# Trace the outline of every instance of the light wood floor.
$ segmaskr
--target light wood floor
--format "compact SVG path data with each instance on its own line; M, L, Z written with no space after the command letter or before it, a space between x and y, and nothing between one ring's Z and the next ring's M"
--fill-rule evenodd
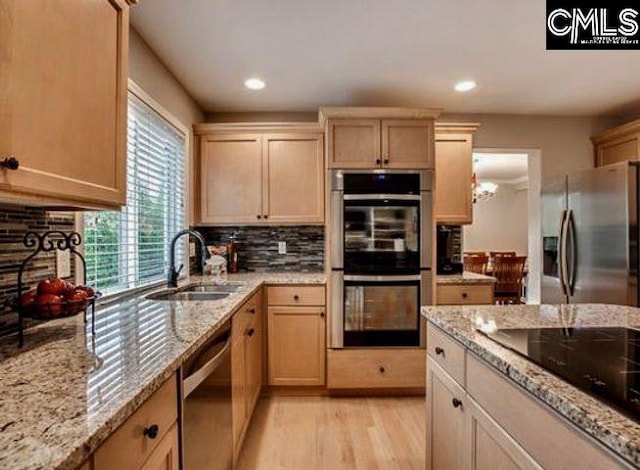
M372 469L387 470L423 470L425 466L425 431L426 411L424 398L416 397L388 398L348 398L272 396L261 399L256 408L238 463L238 470L367 470Z

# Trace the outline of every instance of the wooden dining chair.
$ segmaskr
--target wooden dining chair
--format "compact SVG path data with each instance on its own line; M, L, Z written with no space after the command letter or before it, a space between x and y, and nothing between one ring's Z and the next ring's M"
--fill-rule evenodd
M494 258L498 256L504 256L513 257L517 256L515 251L490 251L489 254L490 258Z
M463 257L463 262L464 270L470 272L481 274L486 274L489 258L486 254L484 255L468 255L468 254Z
M521 297L524 272L527 256L497 256L494 258L493 271L492 275L496 278L495 291L495 302L501 304L518 304L522 303Z
M487 256L487 253L483 251L466 251L462 253L465 256Z

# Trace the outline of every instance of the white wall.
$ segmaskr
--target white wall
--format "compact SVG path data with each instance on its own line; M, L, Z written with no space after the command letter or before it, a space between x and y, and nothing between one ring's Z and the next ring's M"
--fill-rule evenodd
M501 184L493 198L486 201L481 201L474 204L474 221L472 225L464 226L463 231L463 251L515 251L520 255L528 255L528 190L515 190L513 186Z

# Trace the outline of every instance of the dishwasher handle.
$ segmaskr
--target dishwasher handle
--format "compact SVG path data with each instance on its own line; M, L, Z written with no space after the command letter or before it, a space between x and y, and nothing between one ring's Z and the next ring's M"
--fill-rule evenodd
M192 372L186 377L183 380L183 397L186 398L208 377L218 368L223 361L225 355L229 353L231 346L231 335L228 334L223 347L217 354L196 370ZM215 343L214 347L221 343Z

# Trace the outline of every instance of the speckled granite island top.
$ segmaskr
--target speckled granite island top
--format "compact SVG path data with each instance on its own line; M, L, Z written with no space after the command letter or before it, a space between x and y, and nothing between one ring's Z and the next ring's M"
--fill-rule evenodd
M244 284L239 291L220 301L197 301L171 302L145 300L144 296L105 304L97 308L96 321L97 338L93 342L80 316L38 325L27 332L24 349L18 350L16 337L0 338L0 469L45 469L77 467L168 378L178 369L182 362L201 346L234 311L264 284L325 284L325 274L265 273L231 275L228 280ZM206 282L206 278L192 278L191 282Z
M602 402L578 389L518 354L494 342L476 329L478 324L494 326L500 329L515 328L576 327L605 326L640 327L640 309L629 307L595 304L576 305L471 306L422 307L422 313L430 321L465 346L482 360L510 379L635 466L640 466L640 424L628 418Z
M496 278L491 276L490 276L466 271L460 274L440 275L436 275L436 283L439 285L469 285L488 284L492 284L496 282Z

